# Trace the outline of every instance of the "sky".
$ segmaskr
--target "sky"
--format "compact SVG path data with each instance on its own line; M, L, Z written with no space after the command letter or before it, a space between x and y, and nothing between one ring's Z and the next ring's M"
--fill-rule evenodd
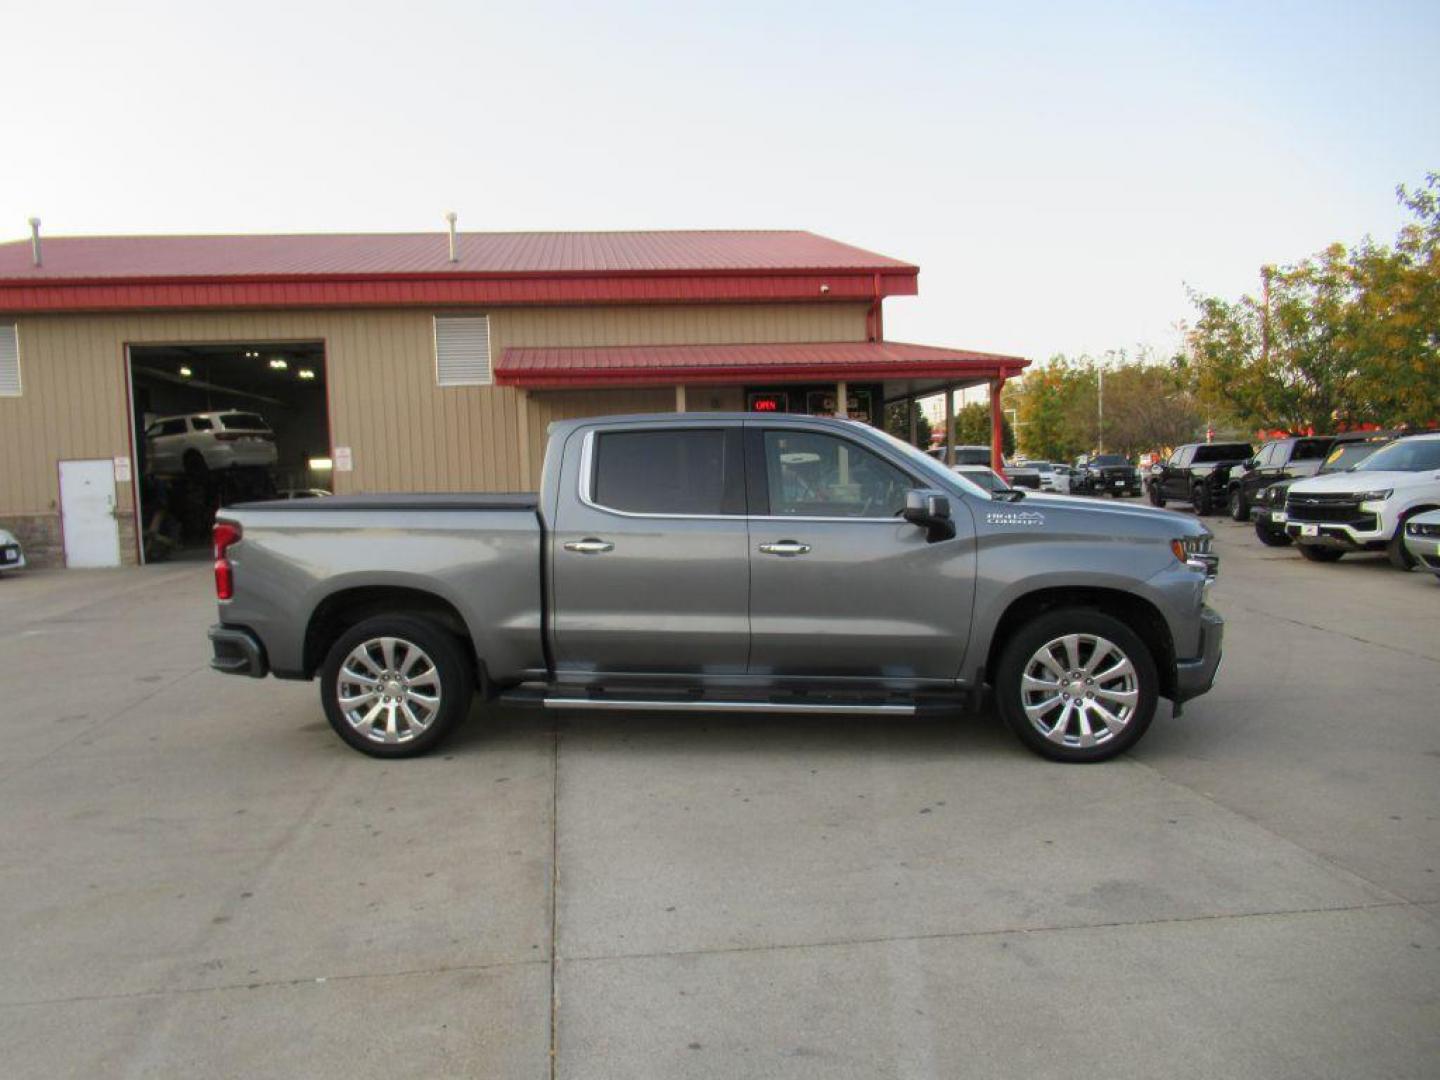
M462 230L804 228L920 265L920 295L886 302L887 338L1029 356L1174 347L1192 289L1232 296L1256 288L1262 263L1295 261L1335 240L1390 239L1403 219L1393 189L1440 168L1440 3L748 3L312 3L79 3L0 0L0 239L23 239L35 214L49 234L444 230L444 212L457 210Z

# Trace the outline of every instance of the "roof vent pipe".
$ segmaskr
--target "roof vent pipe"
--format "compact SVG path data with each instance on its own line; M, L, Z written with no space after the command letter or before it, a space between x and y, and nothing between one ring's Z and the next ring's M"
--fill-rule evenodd
M37 217L31 216L28 221L31 228L32 254L32 265L37 268L42 265L42 258L40 232L41 220Z
M457 237L456 230L457 214L453 211L448 211L445 216L448 223L449 239L449 263L458 263Z

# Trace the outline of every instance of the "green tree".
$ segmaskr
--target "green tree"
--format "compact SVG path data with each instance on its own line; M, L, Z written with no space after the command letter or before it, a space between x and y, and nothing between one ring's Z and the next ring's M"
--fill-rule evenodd
M1440 419L1440 188L1440 174L1430 174L1420 190L1397 189L1398 198L1414 217L1401 231L1393 247L1366 240L1352 250L1339 243L1293 265L1262 267L1260 295L1234 299L1192 293L1198 316L1187 337L1187 353L1182 366L1203 406L1249 427L1332 430L1335 426L1369 421L1385 425L1424 424Z
M985 403L974 403L962 407L955 413L955 445L980 445L989 446L991 442L991 427L990 406ZM1002 454L1008 458L1014 454L1016 449L1015 434L1008 418L1002 414Z
M929 449L932 429L917 400L910 403L910 414L907 416L906 401L891 402L885 407L884 418L884 430L894 436L908 442L910 438L910 415L914 416L916 431L916 446L923 450Z

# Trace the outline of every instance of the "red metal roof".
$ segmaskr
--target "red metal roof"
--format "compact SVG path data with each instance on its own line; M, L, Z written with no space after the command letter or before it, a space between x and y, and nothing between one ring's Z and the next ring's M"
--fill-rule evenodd
M439 231L428 234L364 234L247 236L44 237L42 267L33 267L29 240L0 244L0 312L22 312L175 308L241 308L522 304L649 303L698 301L861 300L917 293L918 267L802 231L704 231L580 233L461 233L456 263L448 262L448 236Z
M1007 378L1018 374L1030 362L1020 357L894 342L842 342L660 346L575 347L513 347L505 349L494 373L497 383L538 389L684 383L735 383L764 381L845 380L924 378Z

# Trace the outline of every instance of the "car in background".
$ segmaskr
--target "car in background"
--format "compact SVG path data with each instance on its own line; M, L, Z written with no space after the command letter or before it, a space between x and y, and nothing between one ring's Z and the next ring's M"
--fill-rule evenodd
M1290 486L1285 505L1285 530L1305 558L1318 562L1333 562L1351 552L1384 550L1392 565L1408 571L1416 562L1406 545L1405 525L1412 517L1440 508L1440 432L1399 437L1348 471L1299 481Z
M1197 514L1206 515L1225 505L1230 471L1254 456L1252 445L1245 442L1193 443L1178 446L1166 461L1152 467L1146 486L1152 505L1163 508L1168 501L1189 501Z
M281 489L275 493L274 498L281 500L320 498L330 497L333 493L328 490L316 488L294 488L290 489Z
M1012 488L1024 488L1032 490L1041 490L1043 483L1042 475L1035 462L1027 462L1022 464L1018 463L1006 466L1006 478Z
M1289 546L1292 542L1285 529L1286 518L1285 503L1290 487L1303 477L1275 481L1256 492L1251 510L1251 516L1256 534L1261 543L1271 547ZM1349 471L1377 450L1388 444L1393 438L1387 434L1368 433L1364 435L1337 437L1334 445L1316 475L1323 475Z
M1283 438L1264 443L1255 455L1230 472L1227 491L1227 507L1232 520L1242 522L1250 520L1250 509L1260 491L1277 481L1297 479L1317 475L1337 440L1336 436L1305 436Z
M1440 578L1440 510L1418 513L1405 523L1405 548L1419 566Z
M1016 490L1006 480L988 466L968 464L951 466L951 470L991 494L1006 492Z
M266 421L256 413L226 410L156 418L145 430L146 468L152 475L177 475L202 476L210 472L247 467L269 468L276 464L278 456L274 433Z
M1142 486L1139 470L1121 454L1099 454L1092 457L1083 457L1076 462L1076 472L1071 481L1070 492L1076 494L1109 495L1120 496L1141 494Z
M0 529L0 574L6 571L24 569L26 565L23 549L17 538L8 530Z

